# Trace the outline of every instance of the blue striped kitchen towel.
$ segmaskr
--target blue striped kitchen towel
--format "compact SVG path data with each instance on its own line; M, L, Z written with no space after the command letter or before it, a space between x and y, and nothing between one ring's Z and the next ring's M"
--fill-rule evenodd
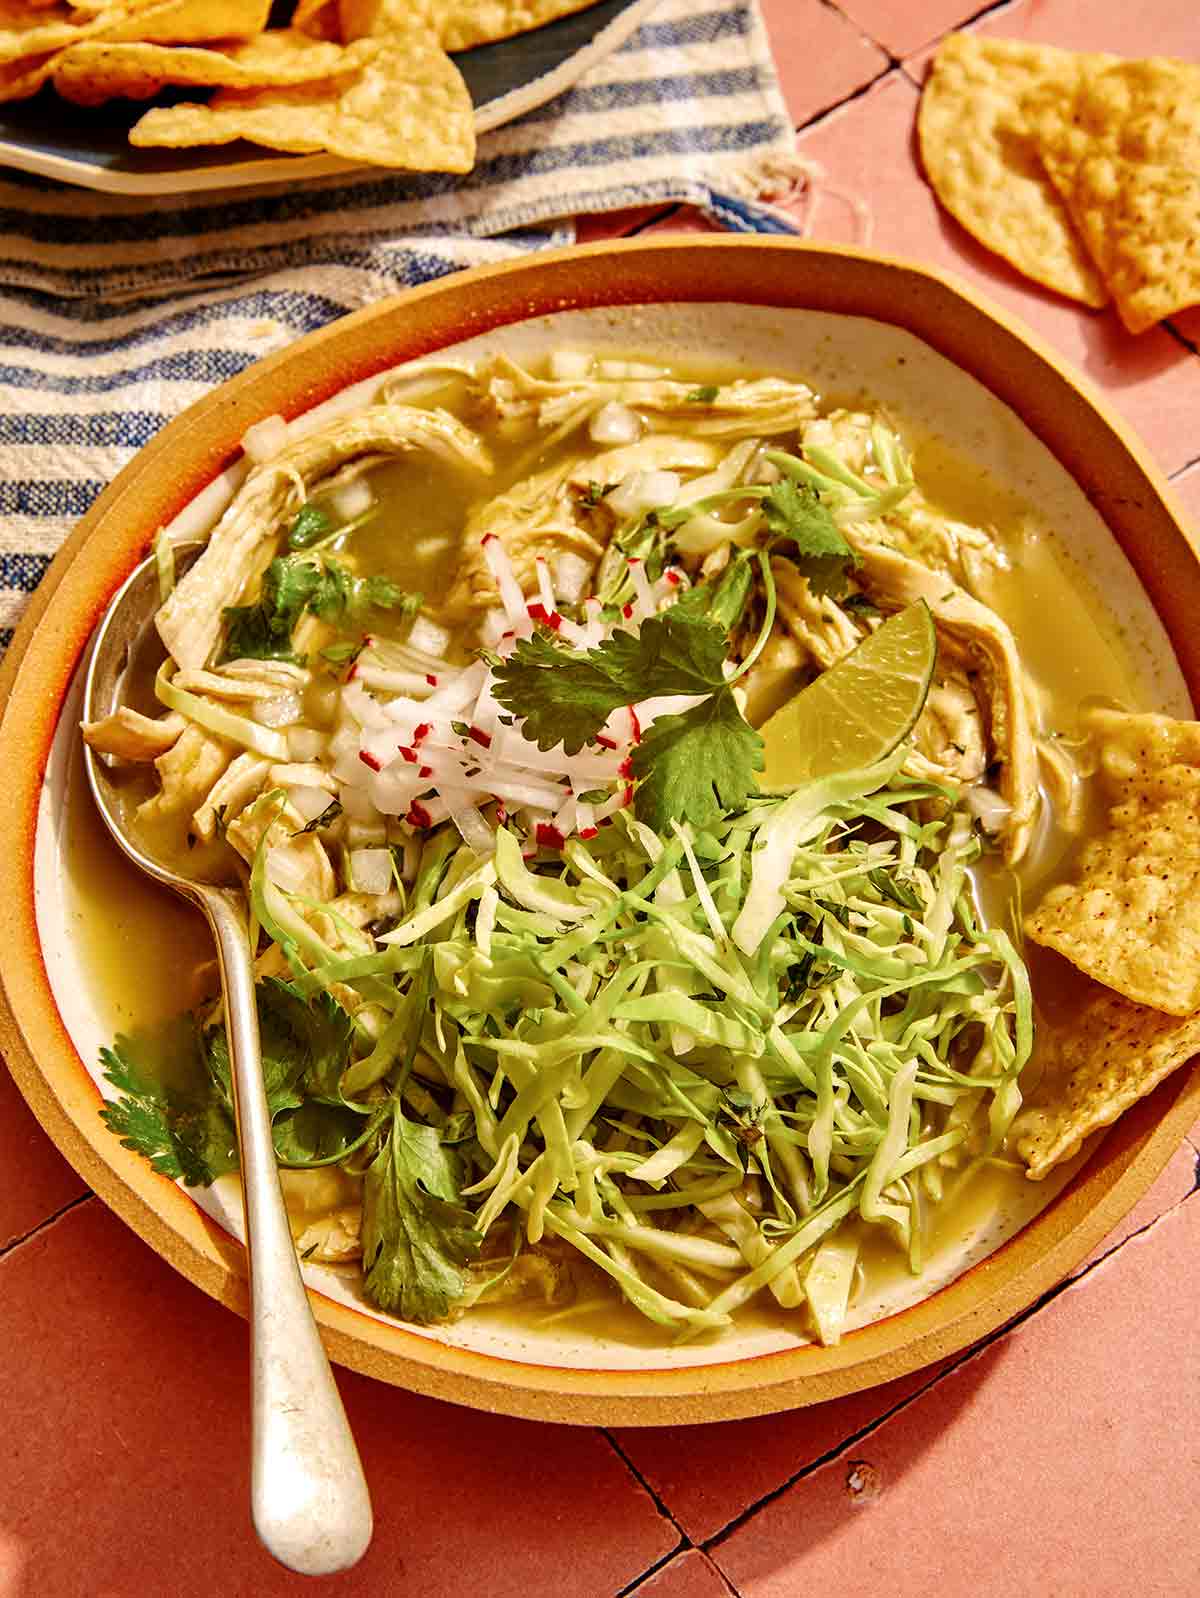
M664 0L647 13L625 44L551 103L481 138L477 168L466 178L422 178L362 169L289 186L148 198L70 190L13 174L0 181L0 645L6 645L25 603L72 525L138 448L203 392L298 336L378 298L462 267L572 240L575 215L676 200L700 206L725 227L777 232L790 224L768 201L793 152L793 134L776 80L756 0Z

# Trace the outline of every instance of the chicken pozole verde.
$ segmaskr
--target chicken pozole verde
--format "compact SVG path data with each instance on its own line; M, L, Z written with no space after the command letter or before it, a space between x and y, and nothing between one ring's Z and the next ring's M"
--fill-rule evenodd
M591 1305L599 1288L684 1339L767 1310L803 1335L835 1343L871 1272L922 1271L929 1249L987 1196L1045 1175L1191 1053L1198 996L1126 982L1127 949L1148 937L1137 842L1178 824L1200 760L1193 726L1143 714L1120 652L1003 495L869 410L824 403L800 382L701 373L562 350L534 371L502 355L469 366L426 365L383 380L371 402L316 425L268 419L249 433L246 477L186 572L160 546L162 659L131 706L83 731L112 761L137 830L185 869L241 885L255 945L266 1085L299 1254L356 1273L375 1306L422 1325L505 1302L531 1315ZM213 965L190 931L181 960L195 968L187 1013L159 1004L106 1051L108 1126L167 1175L204 1186L235 1166L229 1059ZM1059 648L1030 619L1051 601Z

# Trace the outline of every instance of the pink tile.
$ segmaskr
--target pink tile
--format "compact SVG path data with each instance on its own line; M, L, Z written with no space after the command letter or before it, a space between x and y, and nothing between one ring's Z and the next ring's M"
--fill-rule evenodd
M1194 349L1200 349L1200 308L1190 308L1171 317L1170 324Z
M1079 1274L1189 1197L1196 1185L1196 1150L1188 1140L1180 1146L1151 1188L1111 1234L1103 1240L1073 1274Z
M703 1543L756 1503L932 1381L939 1366L845 1398L773 1416L702 1426L621 1430L615 1434L624 1452L693 1542Z
M1200 414L1195 407L1200 361L1166 330L1156 329L1135 338L1125 332L1113 312L1095 313L1035 286L973 240L938 204L920 172L916 151L914 121L919 91L896 70L857 99L799 137L800 152L819 161L827 176L813 213L810 234L815 240L857 244L955 274L1003 310L1014 314L1071 361L1143 437L1163 468L1172 472L1200 455ZM866 203L871 220L870 236L865 238L850 199Z
M0 1068L0 1250L22 1237L88 1190L85 1185L59 1153L39 1125L6 1069Z
M832 1402L773 1417L690 1428L636 1429L615 1433L623 1451L695 1543L705 1542L740 1514L899 1405L940 1378L949 1361L885 1385ZM1180 1147L1147 1195L1078 1269L1080 1273L1189 1197L1196 1183L1196 1151L1189 1142Z
M799 126L853 94L888 68L888 57L839 11L819 0L760 0L778 76L793 122Z
M974 0L837 0L839 9L895 57L902 57L939 38L979 12L979 4Z
M637 1598L730 1598L733 1591L706 1555L697 1549L688 1549L674 1558L633 1590Z
M1195 532L1200 532L1200 460L1172 480L1171 489L1176 502L1190 519Z
M995 1343L872 1434L776 1499L710 1552L743 1598L794 1598L798 1592L885 1591L897 1598L926 1598L930 1592L983 1598L1086 1592L1092 1598L1189 1591L1200 1554L1200 1524L1193 1501L1200 1441L1191 1422L1200 1404L1200 1357L1195 1338L1200 1292L1195 1262L1200 1245L1200 1203L1189 1200L1027 1321L1019 1333Z
M95 1200L70 1214L0 1262L0 1346L23 1353L5 1364L5 1445L0 1451L0 1589L16 1598L76 1598L81 1592L115 1598L152 1591L176 1598L270 1598L299 1591L300 1580L275 1566L254 1540L247 1518L247 1338L243 1323L178 1277ZM490 1598L590 1598L620 1590L676 1547L678 1536L602 1434L481 1414L415 1396L343 1371L339 1381L372 1487L376 1518L375 1543L353 1573L304 1590L374 1598L407 1591L444 1598L487 1592Z
M989 12L972 31L1078 50L1103 51L1125 56L1166 55L1200 61L1200 32L1194 0L1141 0L1137 6L1118 4L1080 4L1078 0L1021 0Z

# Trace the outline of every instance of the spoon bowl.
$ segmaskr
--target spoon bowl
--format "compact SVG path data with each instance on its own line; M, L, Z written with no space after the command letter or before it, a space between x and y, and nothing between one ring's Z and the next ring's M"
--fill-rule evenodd
M96 806L114 840L135 865L197 906L207 919L216 944L229 1042L249 1269L252 1390L251 1510L254 1527L267 1550L286 1567L305 1575L329 1574L355 1565L370 1543L373 1525L370 1498L358 1453L301 1279L279 1181L262 1070L252 953L239 897L221 884L182 874L147 849L129 830L118 784L106 759L85 743L85 770ZM163 655L151 622L161 600L157 560L153 555L136 568L112 600L94 636L84 689L84 724L99 721L130 700L154 654ZM175 550L177 573L193 561L203 546L195 543Z

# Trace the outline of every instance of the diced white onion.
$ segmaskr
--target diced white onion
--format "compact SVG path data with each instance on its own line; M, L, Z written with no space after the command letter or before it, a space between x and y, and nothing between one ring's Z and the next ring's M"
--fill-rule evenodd
M300 893L303 889L309 864L291 847L284 846L271 849L267 855L266 872L272 883L286 893Z
M320 787L305 785L294 785L287 789L288 802L305 824L314 820L326 810L332 801L332 797L329 792Z
M408 648L422 652L434 657L443 657L452 640L448 630L426 617L419 614L413 621L407 640Z
M345 522L365 514L375 504L375 495L370 483L363 475L339 484L324 497L325 504L334 521Z
M365 848L350 850L349 857L350 876L355 890L369 894L382 894L388 891L392 884L391 851L386 848Z
M388 840L388 828L385 818L378 816L372 821L349 821L346 826L346 842L349 849L376 848L385 845Z
M606 501L617 516L624 518L636 516L647 510L673 506L681 493L681 480L678 474L671 471L654 469L633 472L606 496Z
M558 381L575 381L587 378L591 372L593 360L591 356L581 351L559 350L553 352L549 359L549 372L552 379Z
M644 427L641 417L627 406L615 401L610 401L601 407L592 417L589 426L589 433L593 442L603 445L635 444L641 437Z
M454 822L465 842L475 853L483 858L490 858L495 852L495 833L476 805L466 802L454 789L442 790L449 809L450 819Z
M300 720L303 714L303 707L300 695L293 693L286 693L267 700L260 700L253 705L250 711L252 718L262 725L275 729L287 727Z
M288 425L282 416L276 414L267 417L252 425L242 437L241 446L245 455L257 466L273 459L281 453L288 441Z
M295 725L289 727L287 733L289 752L293 760L300 762L319 761L326 750L329 740L327 734L307 726Z
M343 783L338 792L348 819L364 822L377 819L379 814L368 793L365 785L360 787ZM367 776L366 767L359 765L358 770Z
M551 563L551 575L555 590L563 602L573 604L582 599L588 587L594 568L593 562L573 551L565 550L553 555Z

